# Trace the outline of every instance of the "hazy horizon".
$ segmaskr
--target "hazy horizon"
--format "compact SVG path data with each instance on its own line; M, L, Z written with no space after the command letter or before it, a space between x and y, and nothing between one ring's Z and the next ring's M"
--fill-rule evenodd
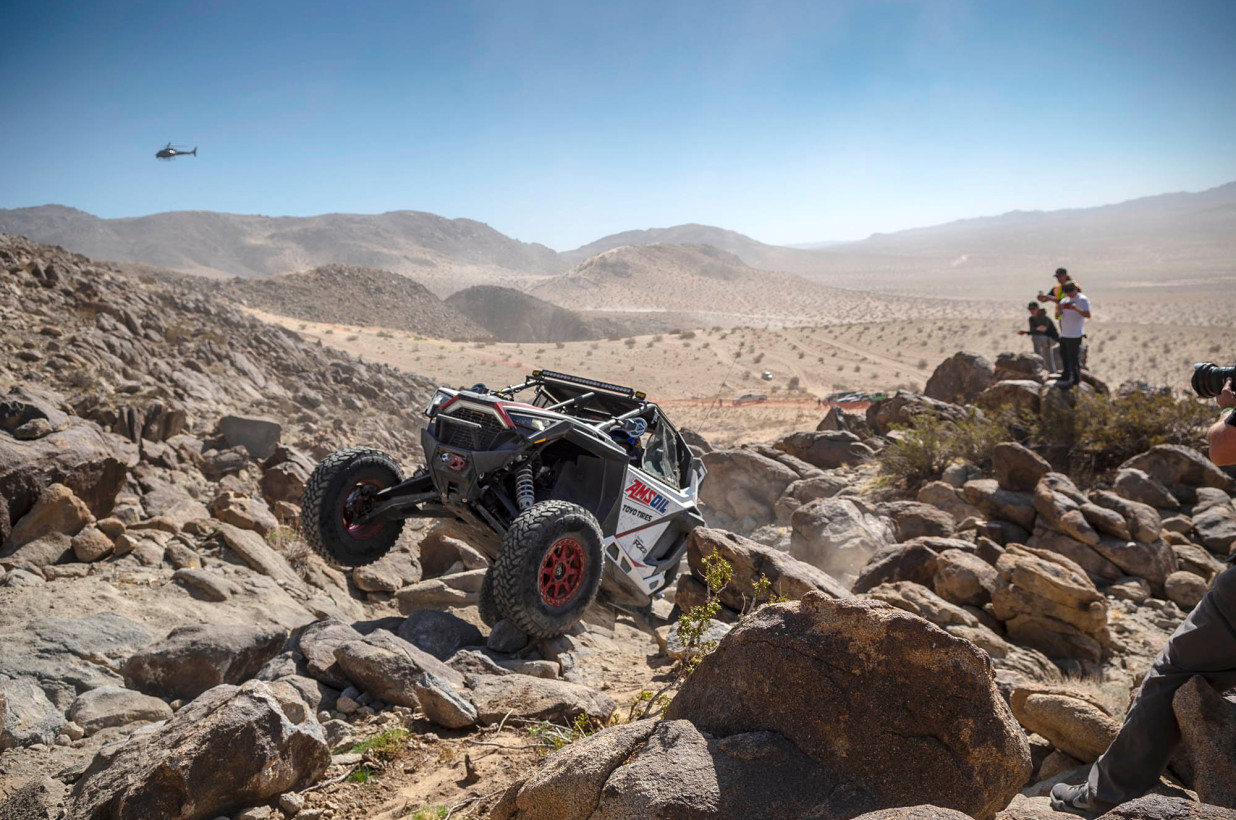
M183 210L295 216L413 210L480 221L509 236L564 251L640 226L716 225L777 246L833 242L1009 212L1093 207L1166 192L1205 190L1236 177L1236 5L1214 0L1177 8L1146 0L1084 4L890 1L822 3L637 3L600 7L543 2L514 6L362 3L316 8L286 2L193 9L151 3L30 5L5 12L12 45L0 55L0 69L11 78L0 97L23 121L0 142L0 208L58 202L108 219ZM199 146L199 155L162 164L152 156L167 141Z

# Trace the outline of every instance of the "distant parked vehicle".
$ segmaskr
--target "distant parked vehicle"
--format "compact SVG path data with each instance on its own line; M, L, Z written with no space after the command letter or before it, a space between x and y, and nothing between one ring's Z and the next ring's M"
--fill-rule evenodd
M739 406L747 404L762 403L767 400L767 396L764 394L743 394L734 399L731 403L735 406Z
M764 370L761 375L761 378L766 381L771 381L773 378L773 373L769 370Z

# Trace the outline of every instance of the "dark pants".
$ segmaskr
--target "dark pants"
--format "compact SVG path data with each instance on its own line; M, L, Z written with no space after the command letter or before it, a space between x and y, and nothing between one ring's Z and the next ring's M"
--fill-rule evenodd
M1062 380L1075 385L1080 382L1080 349L1082 340L1080 337L1074 338L1061 337L1059 341L1062 364Z
M1180 739L1180 732L1171 703L1176 690L1195 675L1204 675L1227 687L1236 681L1236 568L1229 568L1218 576L1210 590L1170 638L1145 678L1116 738L1091 769L1088 780L1092 805L1096 813L1103 813L1117 805L1140 797L1156 784Z

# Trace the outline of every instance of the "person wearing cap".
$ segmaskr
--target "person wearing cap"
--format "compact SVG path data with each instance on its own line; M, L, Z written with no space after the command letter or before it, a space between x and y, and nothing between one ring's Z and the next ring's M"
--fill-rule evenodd
M1139 797L1155 786L1182 737L1173 707L1175 692L1196 675L1204 676L1217 692L1236 684L1236 566L1219 573L1200 602L1173 633L1146 674L1114 740L1093 765L1085 782L1074 785L1058 783L1050 791L1051 808L1092 818ZM1228 412L1227 418L1221 417L1209 431L1210 457L1218 466L1236 465L1236 426L1231 422L1236 399L1229 384L1215 400Z
M1063 312L1059 305L1060 300L1064 297L1063 287L1067 282L1072 281L1069 276L1067 269L1062 267L1055 270L1056 284L1046 293L1040 292L1037 296L1038 301L1043 302L1053 302L1057 304L1054 316L1058 322L1063 316Z
M1036 353L1043 359L1046 366L1051 373L1058 372L1060 367L1057 344L1060 337L1055 324L1038 302L1034 301L1027 304L1030 312L1029 321L1029 330L1023 331L1018 331L1019 335L1030 335Z
M1080 382L1080 353L1082 341L1085 334L1085 322L1091 315L1091 307L1088 299L1074 282L1068 281L1062 287L1063 296L1058 303L1058 308L1062 313L1059 329L1060 337L1059 341L1062 360L1062 376L1055 386L1068 390Z

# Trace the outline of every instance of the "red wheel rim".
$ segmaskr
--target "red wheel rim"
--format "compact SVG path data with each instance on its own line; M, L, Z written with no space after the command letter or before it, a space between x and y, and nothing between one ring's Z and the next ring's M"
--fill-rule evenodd
M387 522L381 520L359 523L354 520L365 514L370 506L368 502L375 492L384 488L383 482L376 478L359 479L345 494L341 506L341 520L349 537L355 540L367 540L378 534Z
M574 538L564 537L554 542L543 559L539 577L539 590L543 601L550 606L562 606L571 600L583 584L585 569L585 551L580 542Z

